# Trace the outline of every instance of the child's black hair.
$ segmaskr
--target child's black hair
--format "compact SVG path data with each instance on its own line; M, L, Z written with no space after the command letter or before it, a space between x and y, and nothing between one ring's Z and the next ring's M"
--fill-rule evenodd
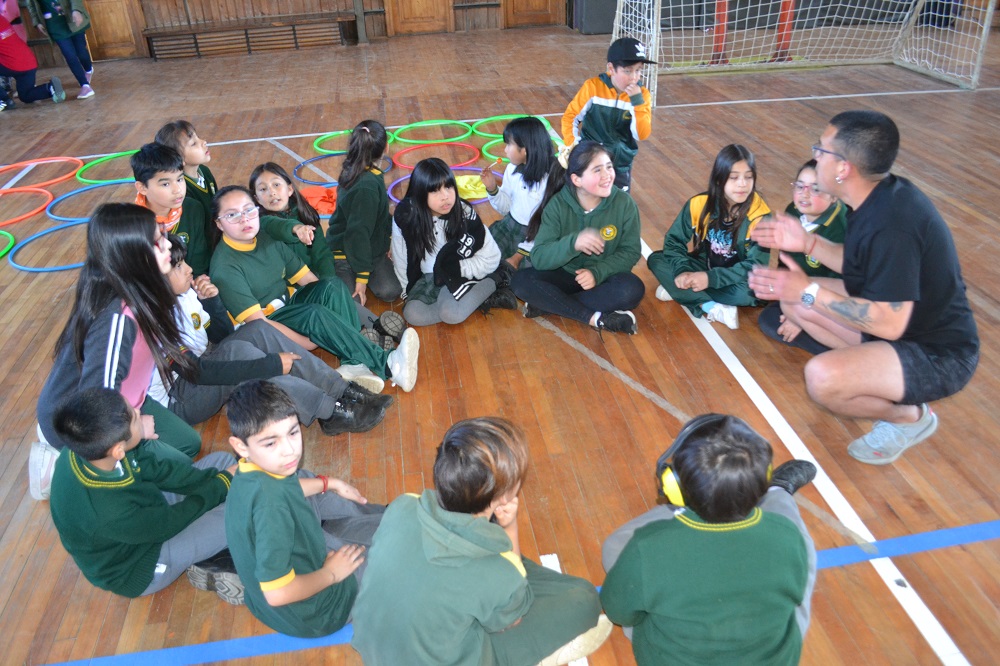
M748 148L739 144L729 144L719 152L714 162L709 181L706 204L697 223L693 237L693 252L698 251L712 229L719 229L731 232L733 250L737 247L739 240L736 230L740 221L748 215L754 201L757 183L757 173L754 155ZM724 189L734 166L741 161L745 161L753 174L754 184L746 200L740 204L731 206L727 201Z
M741 419L732 415L710 421L690 434L674 455L672 463L686 504L703 519L712 523L734 522L746 518L764 495L769 484L768 473L772 458L772 451L769 443Z
M88 461L96 460L106 457L110 449L118 443L128 441L131 437L132 410L123 396L117 391L101 387L95 387L72 393L59 404L53 418L53 426L56 432L73 452Z
M386 150L388 138L386 130L382 124L374 120L364 120L353 129L346 156L338 180L338 188L349 189L366 170L374 167L378 164Z
M184 147L188 140L197 133L195 128L189 121L183 120L176 120L165 125L158 130L154 139L155 142L172 148L178 152L183 158Z
M505 144L513 143L526 151L526 163L517 166L515 170L520 173L526 184L531 187L542 181L548 174L551 166L555 159L555 149L544 125L539 119L532 116L513 119L505 127L503 133L503 140Z
M428 195L444 188L450 188L456 191L456 203L445 217L445 231L446 241L450 242L462 236L467 231L464 200L459 197L455 177L447 163L438 158L428 158L418 162L413 169L406 195L396 210L402 224L413 230L413 244L414 256L422 258L431 250L435 243L434 232L434 214L428 207Z
M273 162L266 162L255 167L251 174L248 187L252 200L262 208L262 214L268 214L272 213L258 200L256 193L257 180L265 173L272 173L280 177L290 186L292 193L289 203L297 208L297 218L299 222L321 230L319 212L303 197L294 184L291 177L283 167Z
M171 267L175 267L180 263L186 259L187 253L186 245L180 236L173 234L167 234L167 238L171 246Z
M438 449L433 471L439 505L447 511L472 514L485 511L495 499L518 492L527 472L528 450L523 432L508 420L496 417L485 417L464 420L454 424L446 433Z
M243 382L236 387L226 402L226 411L232 435L246 443L249 439L262 431L269 425L297 415L295 407L287 393L277 385L265 380L258 379Z
M527 241L533 241L540 227L543 212L546 205L563 187L568 185L575 193L576 188L569 176L574 175L581 177L591 162L598 154L603 153L611 157L611 153L601 143L585 139L572 148L567 160L567 167L563 168L558 159L553 159L550 167L546 189L541 202L533 214L529 222L525 237Z
M146 185L160 172L179 172L183 170L183 159L180 153L172 147L155 142L142 145L138 151L131 156L130 163L136 181Z

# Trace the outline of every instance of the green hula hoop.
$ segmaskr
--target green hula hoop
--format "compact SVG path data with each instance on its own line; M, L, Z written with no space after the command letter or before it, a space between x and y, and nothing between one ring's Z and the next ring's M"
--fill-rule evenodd
M528 114L508 114L495 116L479 120L471 125L473 132L478 136L485 138L502 138L502 133L499 134L486 132L479 130L481 126L491 122L516 119L526 117L534 117L541 121L548 132L552 130L550 122L543 116L531 116Z
M82 183L87 184L106 184L120 179L116 178L103 180L97 180L85 178L83 174L90 169L98 165L120 157L130 156L138 152L138 150L131 150L111 154L99 158L88 163L79 169L76 174L76 178Z
M341 155L346 154L347 150L333 151L321 147L320 144L330 139L347 134L351 134L354 130L342 130L331 132L320 136L313 142L313 147L316 152L329 155ZM392 144L396 139L395 135L387 129L386 131L387 137L387 144Z
M396 130L395 134L398 141L402 143L421 144L430 144L445 143L461 141L471 136L473 132L472 128L469 124L462 121L441 119L416 122L406 125ZM409 139L401 136L403 132L418 128L427 127L441 126L444 125L455 125L465 128L465 133L459 136L455 137L440 139Z
M4 230L0 230L0 236L6 237L8 239L8 243L6 247L0 250L0 260L11 250L11 248L15 245L16 241L14 236L10 233Z

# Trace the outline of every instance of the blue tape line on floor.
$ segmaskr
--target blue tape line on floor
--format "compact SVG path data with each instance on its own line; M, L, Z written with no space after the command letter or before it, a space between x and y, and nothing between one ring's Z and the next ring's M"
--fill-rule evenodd
M114 666L141 663L145 666L176 666L189 665L340 645L349 643L353 635L353 626L348 625L336 633L316 639L303 639L277 634L272 634L142 652L63 663L69 665ZM1000 520L990 522L933 531L875 542L876 553L869 553L856 546L823 550L817 553L817 569L823 569L844 566L883 557L903 556L926 551L1000 538Z

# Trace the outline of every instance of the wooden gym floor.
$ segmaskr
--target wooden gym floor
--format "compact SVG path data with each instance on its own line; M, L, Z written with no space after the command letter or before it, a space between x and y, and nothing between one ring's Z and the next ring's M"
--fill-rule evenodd
M644 241L655 250L685 198L703 189L715 152L729 141L747 144L758 157L759 188L773 208L783 208L791 196L788 185L832 114L852 107L882 110L898 121L904 142L895 171L914 180L933 200L953 229L982 340L981 368L964 392L934 405L942 421L938 433L890 467L874 468L854 462L845 447L871 424L829 415L805 398L802 375L805 353L778 347L757 331L755 310L741 309L738 332L692 320L676 304L653 299L656 282L642 261L635 269L647 285L636 337L604 335L558 317L529 321L512 311L474 316L462 325L421 328L420 380L414 393L400 394L381 425L366 434L326 438L315 425L305 431L308 467L346 478L379 503L429 485L435 445L449 424L464 417L498 413L519 423L530 434L532 462L522 501L523 549L528 556L556 553L564 570L601 584L600 543L616 526L654 505L653 463L687 417L708 411L737 413L773 441L777 461L811 455L824 470L819 480L799 495L821 508L803 512L822 558L803 658L805 664L995 663L1000 657L1000 449L998 341L1000 322L996 176L1000 162L1000 50L995 34L978 91L966 91L894 66L861 66L762 73L662 76L652 138L641 145L632 190L641 209ZM289 168L312 156L315 134L350 128L362 118L375 117L391 127L428 119L478 119L510 113L552 114L553 125L582 81L603 69L607 38L549 28L396 38L358 47L167 62L131 61L97 63L94 99L59 104L45 102L3 113L0 165L49 156L92 156L137 148L166 121L187 117L214 146L211 166L221 185L244 182L255 163L274 159ZM70 309L76 272L26 273L2 261L0 277L0 663L35 664L121 655L122 663L216 661L257 654L248 663L358 664L357 654L344 645L289 652L310 645L276 636L248 613L191 588L184 579L156 596L129 601L91 587L61 547L45 502L33 502L27 492L27 464L37 396L50 368L53 345ZM84 231L79 225L29 244L16 260L34 267L82 261ZM131 184L97 188L59 204L58 214L83 217L102 200L132 200ZM894 558L848 564L842 556L862 553L844 533L831 513ZM593 665L633 664L629 642L619 632L589 660ZM226 421L220 416L203 425L205 451L226 449ZM17 194L0 200L0 221L30 210L40 199ZM55 224L41 215L5 228L21 239ZM27 185L65 172L66 164L40 166L18 182ZM130 176L121 160L94 168L93 179ZM459 162L468 150L439 148L409 155L410 163L433 153ZM81 186L70 180L50 187L57 196ZM453 136L447 129L411 133L414 138ZM316 163L327 175L339 172L339 159ZM487 222L497 217L488 205L478 207ZM0 172L0 186L23 174Z

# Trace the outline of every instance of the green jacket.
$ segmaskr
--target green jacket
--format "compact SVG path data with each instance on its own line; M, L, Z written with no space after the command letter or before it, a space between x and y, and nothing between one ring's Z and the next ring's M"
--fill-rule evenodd
M580 204L572 188L567 186L560 190L546 205L542 215L542 220L531 254L532 267L539 270L550 270L561 268L572 273L579 269L590 269L598 285L612 275L629 272L641 258L640 223L638 207L630 196L616 187L592 212L586 213ZM588 255L575 249L576 238L584 228L595 228L606 242L602 254Z
M811 232L832 242L842 244L845 238L847 221L847 206L838 200L832 204L815 222L819 226ZM840 274L824 266L812 257L801 253L790 253L790 255L808 275L816 277L828 277L839 278ZM795 207L794 203L789 203L784 212L797 218L801 218L801 212Z
M704 257L704 269L708 275L710 288L720 288L747 282L749 272L755 264L767 264L768 251L749 239L750 232L761 218L771 212L764 200L755 191L753 202L747 217L741 221L737 231L737 251L738 261L733 266L709 268L705 249L706 245L702 244L699 256ZM675 277L689 268L685 260L690 257L689 248L707 201L707 194L699 194L692 198L685 204L665 236L662 254L662 261L668 268L669 274ZM706 237L707 229L697 229L702 239Z
M90 27L90 18L83 0L27 0L26 4L32 24L36 26L44 25L50 42L67 38L74 34L85 31ZM79 27L72 24L71 15L73 11L78 11L84 16L83 21ZM57 6L61 9L62 14L52 11L52 6ZM43 18L46 13L52 14L50 18Z
M392 219L389 209L388 198L382 172L377 170L368 170L361 175L349 189L337 188L337 206L330 220L327 239L336 259L346 259L357 276L357 281L365 283L374 267L375 259L388 253L390 247Z
M294 227L302 223L298 217L297 209L293 204L287 211L279 213L270 212L260 217L260 228L270 237L287 245L300 260L320 279L326 279L335 277L334 259L321 226L315 229L313 243L309 246L302 243L293 231Z

